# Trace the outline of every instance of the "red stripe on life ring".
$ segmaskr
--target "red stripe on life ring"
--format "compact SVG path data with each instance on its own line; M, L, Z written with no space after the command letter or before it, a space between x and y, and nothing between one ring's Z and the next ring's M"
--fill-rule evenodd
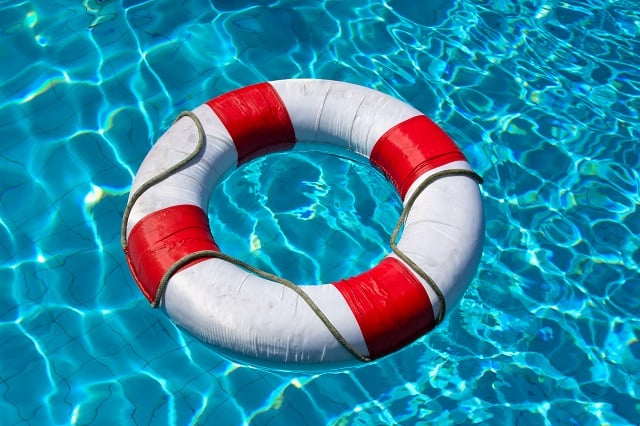
M233 139L238 155L238 162L241 163L255 157L260 154L291 148L296 141L295 132L285 105L276 90L268 83L261 83L232 91L210 100L207 104L219 118Z
M404 198L409 188L417 178L427 171L454 161L467 160L449 136L426 116L418 115L407 120L391 128L377 141L370 155L370 161L387 175L397 189L401 197Z
M390 353L408 344L424 334L434 326L434 313L428 294L420 282L402 262L395 258L387 257L375 267L365 273L338 282L334 284L349 305L358 323L369 351L369 356L374 359Z
M212 238L206 213L198 207L193 205L179 205L166 208L150 214L138 222L133 228L130 233L125 251L126 258L135 280L145 296L150 302L154 302L160 281L165 273L171 265L188 254L203 250L219 250ZM202 260L197 260L185 266L189 266Z

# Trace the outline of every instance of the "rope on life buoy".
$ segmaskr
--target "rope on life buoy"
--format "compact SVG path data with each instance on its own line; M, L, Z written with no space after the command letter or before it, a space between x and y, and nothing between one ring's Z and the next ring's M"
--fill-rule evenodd
M208 250L203 250L188 254L175 262L169 267L160 280L155 299L151 304L154 308L158 307L170 279L179 270L186 265L195 260L206 258L218 258L237 266L261 277L281 284L290 289L300 296L341 345L358 360L362 362L369 362L373 359L360 353L348 342L311 298L301 287L290 281L273 274L258 269L238 259L218 251ZM444 320L446 305L444 296L437 284L426 272L397 247L398 236L414 203L420 194L431 184L441 178L451 176L467 176L482 184L483 180L479 175L472 171L464 169L448 169L433 174L421 182L408 200L390 237L390 245L393 252L401 259L417 274L424 279L438 297L439 314L435 321L434 327ZM184 111L178 115L174 123L184 117L189 117L195 123L198 133L198 141L193 152L186 157L169 168L154 176L142 184L130 198L124 210L121 231L121 244L125 252L129 249L126 234L127 225L131 211L135 203L143 193L153 186L177 172L195 158L205 146L206 138L203 126L198 117L192 111Z

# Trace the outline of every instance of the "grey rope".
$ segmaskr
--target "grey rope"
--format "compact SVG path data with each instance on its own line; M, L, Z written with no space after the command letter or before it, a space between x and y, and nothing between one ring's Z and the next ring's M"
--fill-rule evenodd
M370 358L359 353L342 335L310 297L297 285L276 275L265 272L223 253L211 250L203 250L186 255L172 264L163 275L160 281L152 307L158 307L170 279L179 269L195 260L206 258L218 258L238 266L261 277L281 284L292 290L302 298L323 323L341 345L357 359L363 362L370 362ZM121 229L121 244L126 253L128 246L126 232L130 214L134 204L145 191L175 173L195 158L205 146L206 139L203 127L198 117L190 111L180 113L174 122L185 116L190 117L196 125L198 132L198 142L193 152L179 162L150 179L140 186L130 197L123 214L123 221Z
M407 202L395 227L390 238L390 245L394 253L401 259L430 286L438 298L439 312L438 316L435 320L435 327L444 320L446 309L446 303L444 295L434 280L421 268L411 259L397 247L397 241L398 235L405 223L408 215L419 195L432 183L441 178L451 176L469 176L480 184L484 181L480 176L471 170L463 169L448 169L432 174L420 183Z
M195 260L206 258L216 258L221 259L248 271L262 278L279 283L290 289L303 299L303 300L322 322L341 345L357 359L362 362L370 362L372 359L358 352L356 348L351 345L337 329L312 299L301 287L290 281L273 274L263 271L248 264L240 260L220 252L211 250L202 250L187 255L180 259L170 266L161 279L159 285L154 302L152 304L153 307L157 307L172 275L184 266Z
M265 279L279 283L295 292L310 308L323 323L340 344L358 360L364 362L369 362L373 359L360 353L348 342L311 298L301 287L290 281L256 268L244 262L218 251L208 250L203 250L186 255L172 264L164 274L159 283L155 298L151 305L155 308L159 305L171 277L184 266L196 260L206 258L216 258L226 261ZM446 307L444 295L432 278L407 256L397 248L397 237L405 222L411 208L418 197L427 186L442 177L454 175L467 175L481 183L482 179L478 175L471 171L463 169L452 169L433 174L423 181L414 192L406 204L390 238L390 244L393 252L407 264L413 270L426 281L438 296L440 311L436 322L436 326L443 320ZM179 162L150 179L140 186L130 197L124 212L121 230L121 244L126 252L128 245L126 235L127 226L130 214L134 204L145 191L175 173L194 159L204 147L206 140L203 127L198 117L190 111L186 111L179 114L174 122L185 116L190 117L197 127L198 133L198 142L193 152Z
M121 245L125 250L127 247L126 233L128 221L131 211L135 203L143 193L153 186L170 176L179 170L194 159L198 155L205 145L206 138L203 127L198 117L192 111L184 111L179 114L174 123L185 116L191 118L197 127L199 138L196 146L193 152L183 159L169 168L161 172L142 184L130 197L123 213L123 220L121 230Z

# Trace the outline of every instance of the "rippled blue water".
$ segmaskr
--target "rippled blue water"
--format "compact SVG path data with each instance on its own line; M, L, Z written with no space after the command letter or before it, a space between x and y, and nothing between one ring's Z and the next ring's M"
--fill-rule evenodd
M270 154L243 165L232 173L212 192L209 217L214 238L222 251L253 266L298 284L313 284L330 283L362 273L373 267L391 250L389 240L402 210L402 203L392 184L364 158L345 150L325 144L312 144L301 142L292 151Z
M634 1L386 1L193 1L180 5L169 0L0 2L0 368L1 424L336 424L637 424L640 420L640 277L640 211L638 205L640 78L640 13ZM223 92L260 81L296 77L334 78L372 87L405 100L426 113L454 137L485 182L482 188L487 220L486 245L480 269L464 299L437 330L407 348L376 363L347 371L313 375L264 371L230 363L174 326L161 312L150 309L129 275L119 243L119 226L131 181L145 153L178 113Z

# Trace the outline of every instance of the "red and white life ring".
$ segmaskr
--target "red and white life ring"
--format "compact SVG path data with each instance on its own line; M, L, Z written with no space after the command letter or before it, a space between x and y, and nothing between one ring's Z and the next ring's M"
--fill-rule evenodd
M484 224L481 199L477 182L469 177L471 168L454 142L434 123L411 106L382 93L356 85L328 80L298 79L261 83L223 94L194 109L190 118L179 118L151 149L136 174L123 224L123 244L128 264L138 285L149 301L164 308L169 318L201 340L244 358L283 363L325 363L375 359L401 348L429 331L444 314L444 306L452 306L459 300L475 274L482 251ZM298 292L239 266L227 259L205 255L219 252L210 231L206 210L213 187L227 171L263 153L292 147L297 141L324 142L340 146L365 156L390 179L405 202L412 201L397 248L404 256L391 252L376 266L360 275L329 284L300 286ZM443 177L421 185L445 171ZM193 253L206 253L190 260ZM202 148L193 156L199 142Z

